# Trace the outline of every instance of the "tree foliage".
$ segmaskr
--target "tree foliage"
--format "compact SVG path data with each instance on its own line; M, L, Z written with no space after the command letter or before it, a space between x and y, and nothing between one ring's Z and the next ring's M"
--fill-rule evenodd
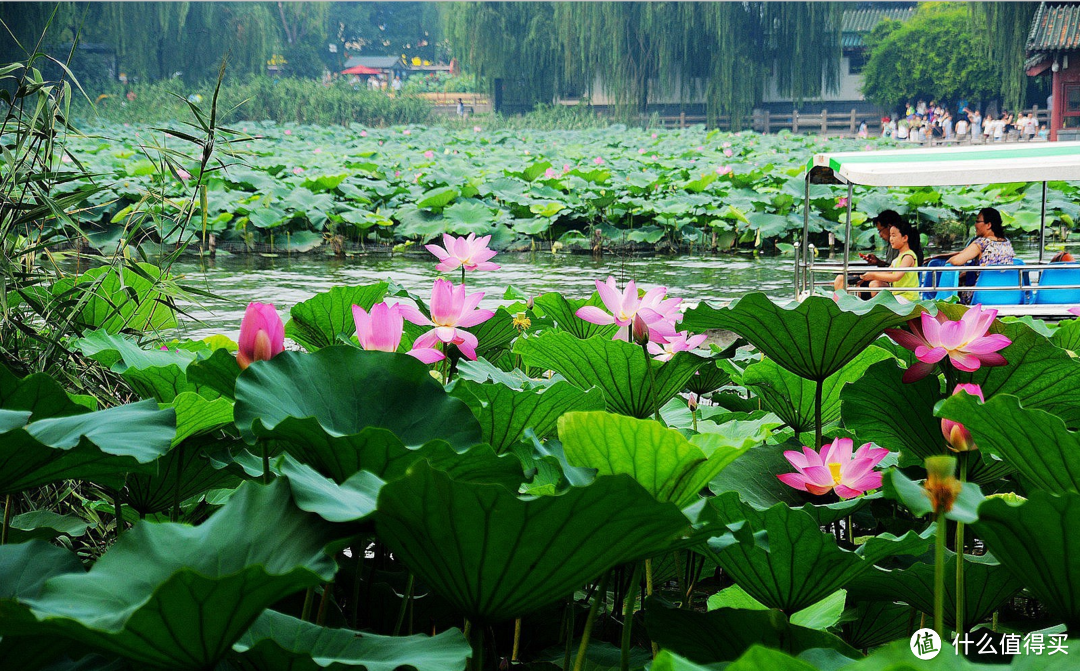
M820 95L822 88L833 89L838 85L840 3L687 3L672 2L504 3L460 3L447 10L447 38L468 66L489 79L502 78L513 93L521 92L526 103L546 102L575 87L591 93L601 90L626 111L640 112L649 101L673 94L684 100L703 97L710 114L745 115L761 100L767 78L774 73L780 92L799 100Z
M1040 2L976 2L970 4L969 8L977 33L987 37L978 41L983 56L988 59L994 68L997 80L1001 82L1001 96L1007 109L1018 109L1024 104L1024 94L1028 84L1028 79L1023 66L1025 60L1027 39L1034 14Z
M995 67L982 52L979 39L974 30L966 8L943 3L921 5L912 19L904 24L888 20L878 25L869 37L870 55L864 71L863 93L871 101L887 108L893 108L918 99L955 101L961 99L984 101L997 97L1001 91Z

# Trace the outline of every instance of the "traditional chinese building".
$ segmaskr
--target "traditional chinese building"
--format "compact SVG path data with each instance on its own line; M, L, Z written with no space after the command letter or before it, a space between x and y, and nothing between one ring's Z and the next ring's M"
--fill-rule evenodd
M1049 130L1051 140L1080 140L1080 4L1068 2L1042 2L1033 19L1027 43L1028 58L1025 64L1028 76L1050 76L1052 92L1050 101L1051 115Z

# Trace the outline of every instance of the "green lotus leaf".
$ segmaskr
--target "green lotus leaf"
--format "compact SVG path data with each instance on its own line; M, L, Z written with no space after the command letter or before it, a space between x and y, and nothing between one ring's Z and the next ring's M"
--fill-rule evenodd
M763 511L741 503L736 493L729 492L708 500L706 508L720 523L731 523L746 519L753 531L768 531L768 549L756 544L733 544L718 550L717 561L732 579L749 594L767 606L793 613L814 604L840 589L884 558L904 554L920 554L926 550L928 541L911 532L899 538L888 534L870 538L854 552L839 548L832 535L821 532L814 517L780 503Z
M523 500L503 487L459 482L421 462L413 466L406 477L385 485L378 496L377 535L428 587L448 600L474 622L493 623L515 618L536 610L568 594L584 582L597 578L611 567L646 556L688 528L687 518L673 505L659 502L628 476L601 477L587 487L571 488L560 495Z
M903 569L884 570L877 567L854 580L849 587L852 596L860 600L879 600L906 603L932 617L934 610L934 567L933 563L917 562ZM990 617L992 613L1023 586L1011 573L990 556L966 555L964 571L965 631ZM945 619L947 626L955 627L956 583L956 553L946 551L945 574L951 578L945 581Z
M641 484L657 501L674 503L681 509L698 499L700 493L716 475L745 451L745 447L720 446L706 451L689 441L678 431L651 420L643 420L602 412L570 412L558 419L559 436L567 459L572 466L597 469L598 476L628 474Z
M846 590L839 590L824 599L793 614L790 618L791 624L812 629L826 630L835 626L840 620L845 608L847 594ZM709 597L707 603L709 611L725 608L749 610L768 610L768 607L753 598L737 585L733 585Z
M289 455L284 455L277 464L277 468L288 480L296 505L302 510L316 514L330 522L356 522L364 520L375 512L378 493L384 482L375 475L367 471L358 471L340 484L320 474L312 468L297 461Z
M1005 334L1013 343L999 352L1009 361L1006 366L984 367L973 373L957 373L957 382L979 384L986 399L999 394L1013 394L1026 409L1043 409L1060 417L1071 427L1080 428L1080 387L1070 383L1080 375L1080 362L1046 338L1026 325L1018 322L1006 323L994 321L989 332ZM942 310L952 319L960 319L965 306L942 304Z
M45 540L50 541L61 535L76 537L81 536L93 525L74 515L63 515L44 509L40 509L13 516L8 529L8 543L23 543L32 540Z
M386 281L374 284L348 287L336 286L295 305L290 310L290 318L285 328L285 334L310 352L338 343L339 335L347 338L356 332L351 306L358 305L370 312L373 305L383 300L388 288Z
M442 440L459 452L480 442L480 427L466 404L450 396L431 377L426 366L408 355L375 351L367 352L351 346L328 346L314 353L283 352L269 361L257 362L241 373L236 385L235 423L243 433L267 435L288 418L314 418L321 430L331 437L355 435L370 427L388 429L408 447L419 447L432 440Z
M526 429L532 429L535 435L542 438L552 432L560 416L569 411L603 410L605 403L603 392L597 389L584 391L565 381L558 382L548 387L526 390L516 390L501 384L482 384L466 380L459 380L451 394L467 403L480 423L483 441L491 445L497 453L503 453L522 438Z
M54 379L43 373L32 374L22 378L18 378L0 364L0 409L29 412L29 419L33 421L45 418L67 416L85 413L89 410L66 393ZM26 423L22 421L11 426L20 426Z
M856 434L860 441L869 441L891 450L901 451L901 464L922 464L927 457L953 453L948 450L941 429L941 419L934 416L934 406L943 396L938 378L930 376L909 384L902 383L902 371L894 362L884 361L869 367L860 379L846 386L841 393L843 419L845 426ZM1013 469L1008 463L977 453L969 455L968 480L978 483L988 483L1011 473Z
M693 374L706 360L689 353L681 352L667 362L656 362L638 345L609 339L605 336L594 336L584 341L566 332L550 331L540 335L516 340L514 350L527 365L556 371L581 389L600 388L604 392L609 410L634 417L643 418L651 416L669 400L679 393Z
M232 463L229 452L230 445L238 452L243 448L243 443L237 439L222 439L214 435L190 438L180 445L175 446L154 463L154 467L144 472L130 473L127 478L124 502L137 512L144 516L172 509L188 499L214 489L235 488L245 476L243 468L237 463Z
M1044 410L1023 408L1016 396L1000 394L990 398L983 405L977 398L962 394L947 398L940 406L940 415L961 423L970 431L980 450L996 455L1014 468L1033 485L1053 493L1071 492L1080 493L1080 433L1069 431L1061 418Z
M1080 354L1080 319L1073 319L1061 323L1051 337L1052 343L1058 347L1074 354Z
M879 492L847 500L829 501L833 497L815 496L788 486L777 478L777 474L793 472L793 468L783 455L783 451L792 450L799 451L802 447L796 442L788 441L777 445L770 444L753 447L711 481L709 488L715 493L736 492L742 501L760 510L765 510L779 503L784 503L809 515L822 527L855 513L875 498L881 497Z
M823 381L838 371L862 352L887 328L900 326L923 311L924 307L916 303L900 303L883 291L871 301L862 301L852 296L841 297L839 303L823 296L812 296L801 302L785 306L779 305L762 293L751 293L737 300L727 307L718 309L703 303L685 313L682 327L695 333L715 329L730 330L750 341L769 358L787 370L808 380Z
M699 396L709 393L725 385L730 384L731 380L730 374L725 370L720 368L718 360L703 366L691 377L686 386L686 390Z
M689 441L709 454L720 448L744 450L760 445L770 438L774 429L782 424L774 415L766 415L756 419L729 419L719 424L706 418L698 422L697 427L698 433L690 437Z
M51 286L53 297L71 302L86 301L77 317L76 326L87 330L100 328L110 333L118 333L123 330L138 332L156 331L174 328L177 323L168 290L162 290L168 281L159 268L149 263L136 263L119 269L113 266L104 266L88 270L75 277L62 278Z
M419 208L442 208L456 199L461 194L457 189L450 187L445 187L430 190L426 192L417 200L416 205Z
M476 350L479 356L485 356L494 359L491 354L508 346L519 333L513 325L514 316L506 309L500 306L493 316L480 324L466 329L476 337L478 341Z
M277 482L264 486L246 483L208 520L197 527L175 524L140 523L124 534L87 574L67 574L51 577L36 597L20 601L28 605L40 632L54 632L143 665L169 669L213 668L265 608L288 594L332 579L336 565L323 551L334 535L331 526L297 509L290 500L287 484Z
M599 325L590 323L576 316L575 311L586 305L598 307L604 307L598 292L594 291L588 299L568 299L556 292L546 293L535 298L535 304L553 319L559 329L581 339L586 339L596 336L612 337L618 329L618 325Z
M206 433L233 424L233 404L229 399L221 398L210 400L194 392L180 392L167 407L172 407L176 414L176 434L171 442L174 447L191 437Z
M747 367L742 377L742 384L750 388L762 400L764 407L777 415L798 434L814 430L816 384L784 369L771 359L765 359ZM884 350L876 347L868 347L838 371L824 380L822 387L822 421L824 425L839 420L841 407L840 393L846 384L858 380L870 365L892 357Z
M1080 494L1068 492L1058 497L1041 490L1034 490L1027 501L1016 506L999 498L986 499L978 508L979 520L972 526L975 533L984 540L992 555L1039 599L1054 616L1063 620L1070 632L1080 627L1080 563L1076 559L1073 547L1080 534Z
M903 638L907 639L920 627L920 617L917 610L912 607L887 601L865 601L860 601L852 614L854 619L843 625L843 639L854 647L864 649L875 647Z
M155 401L147 400L104 410L63 417L52 417L26 423L26 411L6 411L0 414L0 428L8 428L0 436L0 494L13 494L28 488L66 479L83 479L114 478L154 461L167 451L175 432L175 412L170 408L159 410ZM13 414L19 414L23 419L22 426L13 420Z
M734 660L756 645L783 649L796 654L814 648L828 648L853 659L860 657L860 653L832 634L791 624L782 612L775 610L751 610L724 608L705 613L667 607L655 598L647 601L645 611L645 622L650 638L660 647L678 654L697 664L711 664Z
M433 636L418 635L393 637L318 626L271 610L265 610L233 646L231 661L241 669L252 671L317 671L323 669L335 671L362 667L369 671L394 671L400 668L409 668L421 671L461 671L472 654L471 648L459 630L452 629Z

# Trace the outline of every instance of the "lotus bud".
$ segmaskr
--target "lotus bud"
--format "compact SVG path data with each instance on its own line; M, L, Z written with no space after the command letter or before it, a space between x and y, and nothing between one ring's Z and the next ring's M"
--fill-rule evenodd
M697 394L691 393L688 398L688 408L691 412L695 412L698 408Z
M268 360L284 351L284 327L272 304L253 302L248 305L241 325L237 357L241 370L245 369L255 361Z
M941 419L942 432L949 446L953 451L960 452L974 451L978 449L969 431L960 423L946 419ZM953 395L963 392L978 398L980 402L984 402L984 397L980 386L976 384L960 384L953 390Z
M645 348L649 341L649 326L639 314L634 316L632 328L632 335L634 342Z
M526 301L526 307L529 311L533 309L535 304L534 299L534 297L529 297Z
M924 486L936 515L940 515L951 510L962 488L962 483L955 477L956 459L950 456L935 456L926 459L927 476Z

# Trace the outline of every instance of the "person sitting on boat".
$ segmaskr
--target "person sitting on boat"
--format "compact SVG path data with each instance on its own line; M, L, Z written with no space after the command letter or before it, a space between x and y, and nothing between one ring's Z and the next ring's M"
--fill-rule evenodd
M1011 243L1004 235L1002 219L999 211L988 207L980 210L976 217L975 227L976 237L966 248L948 258L948 263L955 266L972 265L986 266L1013 265L1015 254ZM961 279L969 285L974 284L974 273L967 273ZM960 292L960 302L967 303L971 298L971 292Z
M906 220L900 218L890 225L890 246L897 251L897 255L891 264L890 268L912 268L922 265L922 252L920 236L918 230ZM893 292L894 297L911 301L918 300L919 272L907 272L897 270L892 272L884 271L873 271L862 274L862 279L869 282L871 289L887 287L903 288L912 290ZM871 291L871 298L878 293Z
M888 267L899 253L889 245L890 231L891 224L902 219L895 210L884 210L872 219L877 228L878 234L886 244L887 250L885 260L882 260L872 253L859 256L872 265L880 267ZM849 273L847 280L848 285L868 287L869 281L862 281L862 273ZM834 282L834 289L839 292L845 289L844 275L838 275ZM865 292L860 292L860 297L869 299L869 294Z

